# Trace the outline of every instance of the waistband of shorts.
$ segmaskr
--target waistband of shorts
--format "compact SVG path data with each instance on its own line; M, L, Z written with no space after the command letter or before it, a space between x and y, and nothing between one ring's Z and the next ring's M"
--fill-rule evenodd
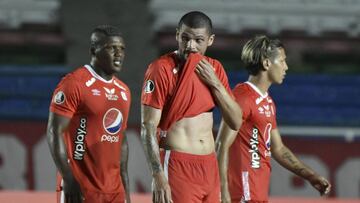
M160 153L162 156L166 156L166 153L170 153L170 159L183 160L195 162L207 162L216 160L216 154L215 152L209 153L211 154L201 155L191 154L183 152L176 151L170 150L161 150Z

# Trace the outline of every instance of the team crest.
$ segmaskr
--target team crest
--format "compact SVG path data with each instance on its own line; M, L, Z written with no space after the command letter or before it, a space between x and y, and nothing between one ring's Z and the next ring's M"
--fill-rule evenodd
M58 91L54 97L53 102L57 104L61 104L64 103L65 99L65 95L63 91L59 91L59 93Z
M150 93L154 91L155 87L154 82L151 80L147 80L144 88L144 92L146 93Z
M103 126L105 130L108 134L113 135L119 132L122 126L123 119L123 115L122 114L119 110L115 108L110 108L105 114L103 118Z

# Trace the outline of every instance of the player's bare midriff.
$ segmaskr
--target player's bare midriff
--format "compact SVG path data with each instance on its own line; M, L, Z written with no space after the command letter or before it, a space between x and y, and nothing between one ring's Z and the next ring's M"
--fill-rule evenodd
M212 112L205 112L196 116L188 118L184 118L174 123L167 133L166 140L164 148L177 151L182 152L199 155L204 155L209 154L213 152L215 147L212 129L213 125L213 116Z

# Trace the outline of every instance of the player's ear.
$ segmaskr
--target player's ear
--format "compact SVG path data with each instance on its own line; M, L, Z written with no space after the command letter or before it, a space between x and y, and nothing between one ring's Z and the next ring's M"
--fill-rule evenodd
M208 40L208 46L211 46L213 43L215 38L215 34L211 34Z
M263 67L265 70L269 70L269 69L271 65L271 63L270 59L267 58L263 60L262 63Z
M176 41L178 41L179 37L179 30L180 29L176 28Z

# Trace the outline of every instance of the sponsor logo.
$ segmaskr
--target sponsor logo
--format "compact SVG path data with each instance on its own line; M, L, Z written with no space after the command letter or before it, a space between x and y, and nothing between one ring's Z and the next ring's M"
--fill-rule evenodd
M100 96L101 95L100 92L101 94L100 90L96 89L92 89L91 91L94 96Z
M271 136L272 124L270 123L268 123L265 128L264 135L265 145L268 151L269 149L270 151L271 143Z
M260 160L259 147L258 149L259 143L259 131L258 129L254 127L252 131L252 136L251 136L249 144L250 144L250 150L249 150L251 157L251 167L254 168L260 168Z
M64 102L66 98L65 95L63 91L58 91L60 92L57 92L53 99L54 103L59 104L65 103Z
M144 88L144 92L146 93L150 93L154 91L155 87L154 82L151 80L147 80Z
M85 83L87 87L89 87L97 80L93 77Z
M260 105L260 103L263 99L263 97L258 97L260 98L257 98L255 102L257 106L259 103Z
M105 87L104 88L106 92L105 95L106 96L108 100L112 100L114 101L118 100L118 95L115 94L115 90L114 88L110 89L109 89Z
M260 114L264 114L264 109L261 107L258 108Z
M123 118L122 114L119 110L115 108L110 108L105 114L103 118L103 126L105 130L108 134L113 135L119 132L122 126Z
M267 103L267 105L265 105L258 107L258 110L260 114L265 114L266 117L270 117L272 115L270 114L274 112L270 111L270 107ZM271 105L271 110L273 110L272 107Z
M271 99L268 97L266 97L268 103L272 103L272 99Z
M84 141L87 134L86 127L87 122L86 118L80 118L80 123L78 129L77 127L76 137L74 143L75 144L74 157L75 160L83 160L83 158L85 151L85 146Z
M105 134L101 136L101 142L107 142L114 143L119 142L119 136L116 136L106 135Z

